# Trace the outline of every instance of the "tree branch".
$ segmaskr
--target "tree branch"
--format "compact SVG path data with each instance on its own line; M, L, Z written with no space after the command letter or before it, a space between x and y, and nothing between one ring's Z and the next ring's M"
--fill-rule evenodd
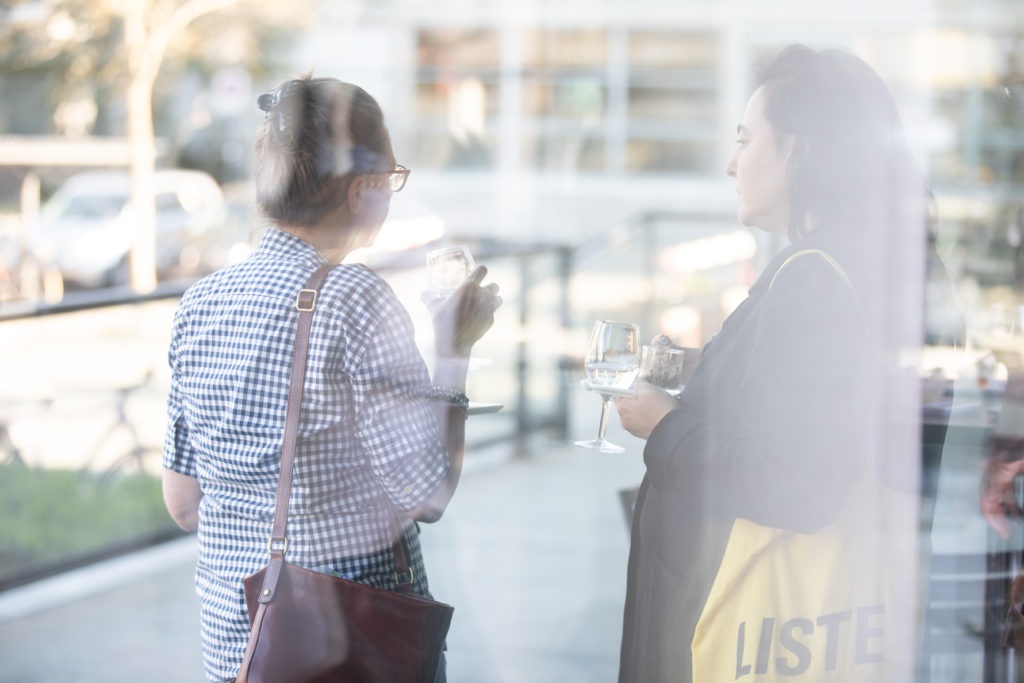
M176 9L162 29L170 36L183 29L190 23L201 16L224 8L237 3L240 0L190 0L183 5Z
M240 0L190 0L175 10L167 21L160 26L153 29L146 41L146 47L140 63L139 74L152 83L155 79L168 44L175 35L186 28L191 22L202 16L238 3Z

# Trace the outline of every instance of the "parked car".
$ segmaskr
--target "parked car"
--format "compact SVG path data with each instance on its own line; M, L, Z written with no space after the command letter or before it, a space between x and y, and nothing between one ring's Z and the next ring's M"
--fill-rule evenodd
M131 179L127 172L89 172L71 176L41 208L39 223L28 239L30 250L43 268L59 270L66 284L87 288L123 284L128 280L128 258L139 226L130 203ZM156 212L156 265L158 278L184 277L209 271L226 264L228 250L239 241L237 221L227 211L221 189L213 178L204 172L187 170L157 170L154 177Z

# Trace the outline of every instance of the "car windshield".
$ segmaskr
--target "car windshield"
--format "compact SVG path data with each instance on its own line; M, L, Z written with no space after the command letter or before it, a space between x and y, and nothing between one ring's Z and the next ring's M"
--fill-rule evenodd
M53 217L90 219L97 218L112 218L117 216L126 202L126 198L114 195L76 195L67 198L64 202L57 202L48 213Z

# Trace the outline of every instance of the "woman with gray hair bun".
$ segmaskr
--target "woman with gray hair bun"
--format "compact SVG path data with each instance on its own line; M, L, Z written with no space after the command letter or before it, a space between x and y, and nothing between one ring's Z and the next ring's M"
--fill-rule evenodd
M379 104L360 87L333 79L304 77L284 82L257 101L266 116L256 143L254 164L257 204L271 224L250 259L202 279L184 294L176 312L169 355L172 377L164 455L164 497L170 514L184 530L198 530L199 552L195 583L201 602L204 661L210 681L232 681L238 675L250 630L242 580L265 566L274 513L297 315L295 297L312 273L327 264L339 264L350 251L373 243L387 215L391 195L404 187L410 171L396 163ZM387 590L398 590L392 551L392 528L398 528L417 594L430 597L415 522L439 520L458 483L462 464L466 410L465 383L471 346L489 329L501 300L494 285L480 286L487 269L479 266L450 298L433 308L436 354L432 379L414 343L411 320L388 285L365 265L341 265L331 270L318 298L310 342L288 517L288 562ZM442 656L436 680L446 678Z
M919 431L918 378L901 364L920 343L927 190L914 164L893 99L884 83L863 61L845 52L790 46L764 67L737 130L736 150L724 170L736 183L739 223L789 237L790 244L772 258L743 301L704 348L693 375L678 399L642 383L635 398L615 399L623 427L646 441L644 459L647 470L634 511L619 681L643 683L729 680L904 681L913 679L917 542Z

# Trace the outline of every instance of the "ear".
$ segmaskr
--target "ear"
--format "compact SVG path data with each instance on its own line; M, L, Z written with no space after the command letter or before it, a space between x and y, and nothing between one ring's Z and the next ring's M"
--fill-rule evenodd
M795 135L788 133L777 133L775 142L776 148L781 158L791 163L806 154L808 148L808 144L806 138L798 139Z
M362 212L364 202L366 201L366 194L368 187L366 183L366 176L362 175L356 175L349 185L346 199L346 203L350 211L354 214L358 214Z

